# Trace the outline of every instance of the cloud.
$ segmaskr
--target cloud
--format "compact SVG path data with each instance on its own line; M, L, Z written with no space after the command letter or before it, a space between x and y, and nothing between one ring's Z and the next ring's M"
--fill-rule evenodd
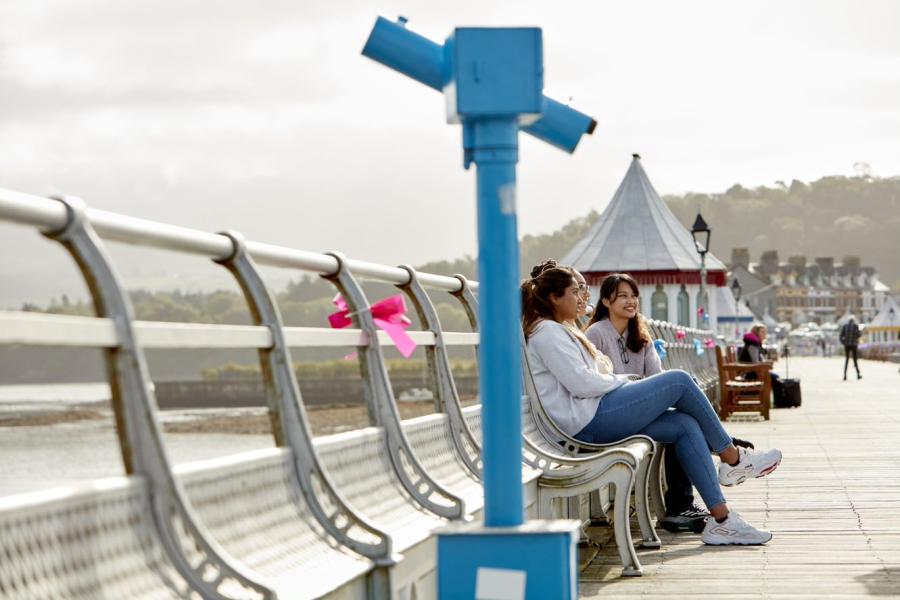
M279 0L254 5L245 1L50 0L0 3L0 186L40 194L58 190L83 196L92 206L209 230L239 228L255 239L312 250L342 250L349 255L393 264L454 257L475 252L474 173L461 171L460 128L446 125L441 96L358 55L377 14L365 1ZM571 3L562 8L534 0L509 5L468 0L450 4L388 0L379 7L388 18L404 12L414 30L440 41L457 23L538 25L544 28L546 85L599 120L598 130L572 157L523 136L519 168L520 232L543 233L608 202L634 151L640 152L659 192L725 189L738 180L748 186L851 170L853 162L865 160L882 176L900 172L896 151L900 135L898 66L900 7L892 2L869 2L853 11L845 2L760 2L735 6L707 2ZM27 256L0 262L0 278L13 271ZM0 236L0 256L16 256L10 236ZM166 273L164 260L143 265ZM18 288L3 281L0 297Z

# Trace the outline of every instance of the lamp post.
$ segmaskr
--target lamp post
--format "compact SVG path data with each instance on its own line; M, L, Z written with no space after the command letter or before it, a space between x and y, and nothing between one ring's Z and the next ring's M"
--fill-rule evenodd
M888 312L888 324L892 326L895 324L895 311L893 306L890 306ZM890 333L883 333L882 335L885 341L889 341ZM900 334L897 335L900 337Z
M732 282L731 287L731 291L735 301L735 339L739 339L740 335L739 316L739 306L742 290L739 280L735 277Z
M692 227L691 232L695 245L697 251L700 256L701 269L700 270L700 288L697 315L698 319L697 326L701 328L701 321L703 316L707 314L706 281L707 275L705 258L709 248L709 242L711 231L709 227L698 210L698 214Z

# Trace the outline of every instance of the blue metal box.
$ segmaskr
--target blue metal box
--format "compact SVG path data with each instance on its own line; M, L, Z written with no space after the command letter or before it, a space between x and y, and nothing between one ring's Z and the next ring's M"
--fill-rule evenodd
M457 28L444 46L453 69L450 81L445 88L448 122L462 122L473 118L502 117L518 118L519 123L526 124L537 119L544 108L542 34L540 28Z
M578 597L576 544L580 527L578 521L559 520L555 521L530 521L518 527L491 528L475 523L449 525L438 532L438 597L442 600L470 599L475 600L574 600Z

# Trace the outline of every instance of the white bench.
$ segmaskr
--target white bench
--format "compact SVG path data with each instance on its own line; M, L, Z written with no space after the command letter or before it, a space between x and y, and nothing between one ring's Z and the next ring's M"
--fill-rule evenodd
M367 577L374 567L373 562L349 551L328 536L298 493L299 485L291 451L285 448L268 448L210 460L179 465L173 470L182 482L193 507L209 533L238 560L254 572L282 598L302 596L313 598L324 597L340 588L342 593L364 597L368 584ZM375 545L379 539L362 530L350 533Z
M64 598L92 599L97 598L172 599L199 598L169 560L154 525L145 481L138 477L119 477L93 481L88 484L0 498L0 596L6 600L56 600Z
M417 583L425 596L436 564L433 548L419 561L404 560L392 549L393 540L350 505L334 480L344 483L356 503L371 511L378 491L389 478L396 496L373 512L385 518L405 550L417 539L427 541L432 529L450 518L465 516L463 503L445 491L421 468L402 432L390 392L377 347L379 338L370 321L366 331L328 331L329 344L357 345L373 376L366 379L371 411L379 413L385 427L357 432L343 443L323 439L321 453L328 456L336 474L332 477L314 447L287 350L289 341L315 346L323 332L289 331L282 326L273 301L239 237L178 230L152 224L128 222L123 235L137 235L141 243L157 244L213 256L236 275L258 324L251 327L146 323L134 323L128 300L82 207L73 202L60 203L0 192L0 216L10 207L15 218L38 205L41 219L59 209L62 223L53 223L54 235L73 255L88 281L103 318L0 316L11 323L28 322L10 334L0 335L0 342L78 345L106 348L111 366L113 399L126 468L145 484L134 488L150 514L144 516L165 551L157 562L180 574L188 587L208 598L274 598L278 593L291 597L416 596ZM245 347L260 351L277 448L183 466L173 470L166 455L141 344L159 348ZM15 502L3 515L15 531L16 550L8 553L15 568L46 560L41 533L18 518L30 510ZM319 269L323 258L337 264L339 284L347 288L356 285L339 258L297 253L308 268ZM20 597L31 598L44 588L46 573L38 572L34 577L11 581ZM89 543L116 547L103 522L89 525L100 530ZM99 580L89 597L117 597L116 589ZM61 554L76 556L75 538L61 538ZM94 563L90 552L83 552L84 570L104 570L108 566ZM365 301L357 287L345 295L358 306ZM294 251L267 248L281 262ZM397 498L406 503L401 515L388 506ZM381 471L366 468L368 457L380 459ZM348 456L358 457L349 470L337 465ZM142 536L140 519L123 520ZM44 506L51 515L62 509L57 502ZM404 529L402 518L415 524ZM142 544L152 553L153 543Z
M0 217L46 228L73 256L89 282L101 319L1 312L0 342L105 348L114 390L113 404L128 478L96 481L86 487L0 499L0 589L4 598L123 597L134 598L431 597L435 589L434 530L454 519L478 518L483 506L480 449L480 407L461 408L447 357L448 344L477 345L477 333L443 333L420 279L460 297L475 322L473 291L466 280L418 274L408 267L394 268L245 242L237 234L209 234L84 210L76 201L60 203L0 190ZM259 351L276 447L174 467L168 463L143 348L247 348ZM88 218L116 239L210 256L233 272L256 320L254 327L134 322L128 299ZM550 516L552 501L615 485L616 534L626 575L641 573L628 530L627 498L637 479L638 515L645 544L652 545L655 534L645 512L653 444L646 439L627 439L617 447L590 448L592 455L569 455L549 430L536 404L526 395L522 477L529 516ZM425 330L413 334L427 352L437 413L401 423L381 352L386 337L376 329L353 271L399 286L412 301ZM360 357L372 427L316 439L312 437L290 359L290 346L355 346ZM283 327L276 304L250 257L252 253L274 266L324 273L350 304L356 328L342 331Z
M62 222L47 225L70 252L89 281L102 318L90 318L0 314L0 319L17 326L0 337L0 342L76 345L107 348L113 365L114 406L127 470L148 475L144 489L153 502L145 501L157 514L150 520L168 553L162 557L180 571L190 587L209 597L342 596L363 593L374 597L432 595L436 562L432 532L452 519L479 515L483 502L477 449L465 427L443 351L445 339L414 271L363 264L362 268L399 285L411 296L429 331L413 334L429 353L430 364L442 367L436 392L444 412L410 423L400 423L379 345L385 341L367 313L368 302L342 257L316 255L266 246L261 253L278 266L297 267L328 274L354 310L357 329L343 331L283 327L272 297L238 234L207 234L125 219L113 215L104 226L115 238L213 256L236 276L256 320L255 327L134 322L128 301L84 208L69 200L62 203L0 192L0 217L10 201L15 219L38 205L38 221L58 211ZM173 468L167 460L151 383L143 358L143 348L235 347L259 350L277 447ZM364 367L366 396L376 427L316 440L312 439L290 358L289 346L356 346ZM24 544L34 555L15 554L21 561L40 560L41 544ZM532 506L536 498L534 473L525 473ZM457 279L428 277L444 285L459 286Z

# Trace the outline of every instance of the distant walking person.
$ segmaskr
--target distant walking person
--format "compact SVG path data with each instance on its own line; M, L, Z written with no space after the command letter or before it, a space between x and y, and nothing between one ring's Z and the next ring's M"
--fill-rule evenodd
M843 325L840 331L839 339L845 350L845 361L843 379L847 381L847 371L850 357L852 354L854 367L856 370L858 380L862 378L858 364L858 345L861 334L854 317L851 315L846 324Z

